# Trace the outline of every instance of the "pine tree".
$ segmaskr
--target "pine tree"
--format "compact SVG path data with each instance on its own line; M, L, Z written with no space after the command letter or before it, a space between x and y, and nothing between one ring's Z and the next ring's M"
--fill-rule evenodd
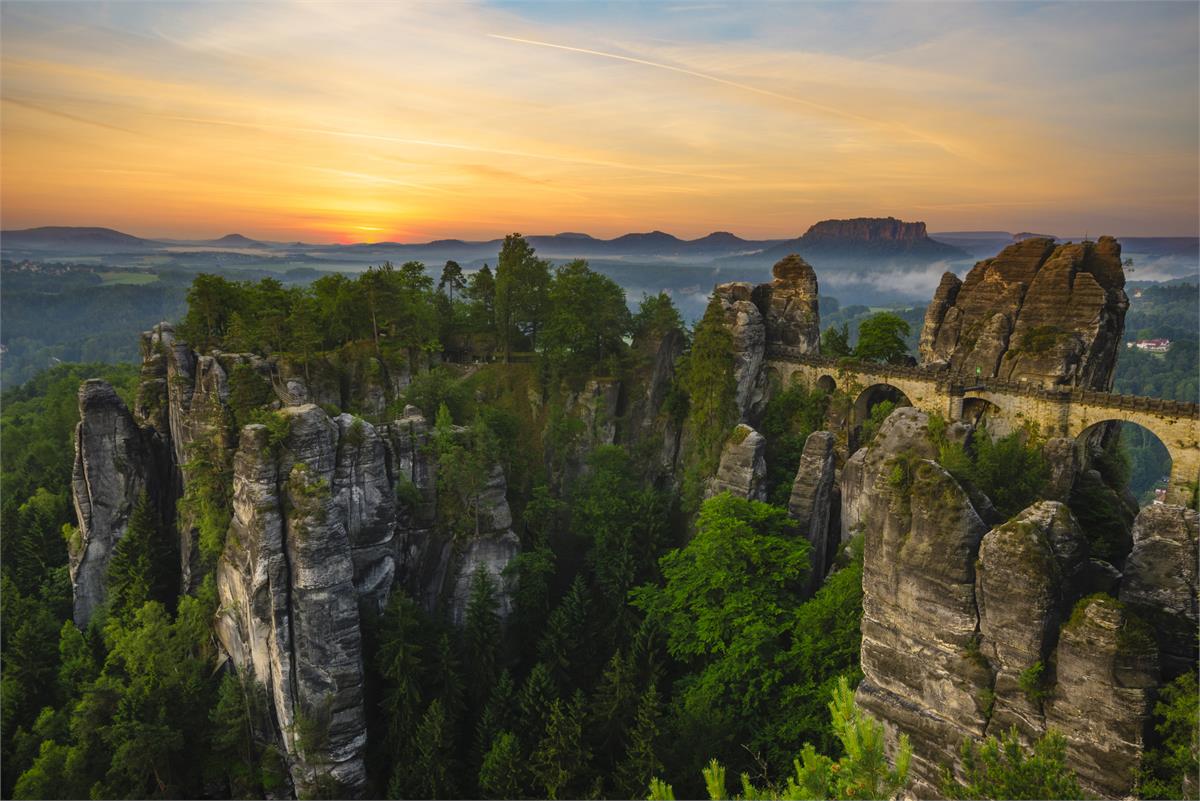
M473 577L463 633L466 668L471 709L480 709L488 697L496 680L501 642L495 585L487 570L478 569Z
M617 768L618 791L624 798L637 798L644 794L652 778L665 770L656 752L660 738L661 702L655 685L651 684L643 695L638 707L635 723L628 739L628 747L624 758Z
M509 731L501 731L496 734L483 760L478 777L479 787L484 798L515 799L523 797L525 786L524 760L518 738Z
M591 700L591 722L589 729L599 764L609 765L619 756L624 735L635 709L637 691L634 682L634 673L631 659L618 649L609 661Z
M415 738L417 757L412 769L419 783L422 798L437 799L456 798L456 783L458 769L452 723L440 699L433 699L416 729Z
M584 685L583 676L590 664L589 656L592 644L588 629L589 603L587 588L581 575L577 575L569 591L547 620L545 632L539 645L539 656L550 667L561 688Z
M503 730L511 731L516 727L517 702L515 685L508 670L503 670L492 688L490 696L480 716L476 729L475 762L479 764L497 736Z
M380 622L379 647L375 661L376 668L385 681L383 706L388 725L389 752L399 760L422 703L420 679L423 671L422 648L419 637L421 624L417 607L403 592L393 592Z
M136 501L125 533L114 547L108 568L108 600L111 615L118 619L127 620L152 597L155 581L152 558L158 533L154 513L144 490Z
M583 784L590 759L590 753L584 742L582 733L583 699L582 692L578 692L568 704L556 699L550 706L545 732L532 756L530 765L534 784L538 789L544 790L547 798L556 799L561 795L571 798L573 789Z
M520 725L517 730L527 739L530 746L536 745L546 726L550 706L558 697L556 689L549 670L544 663L539 662L535 665L526 678L518 698L518 705L520 713Z

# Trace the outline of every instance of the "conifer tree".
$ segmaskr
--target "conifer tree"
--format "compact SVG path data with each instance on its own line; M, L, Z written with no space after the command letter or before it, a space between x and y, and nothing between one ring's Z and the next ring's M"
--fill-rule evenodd
M156 542L159 536L153 510L149 502L147 494L144 490L136 501L124 535L116 542L108 568L108 599L111 616L120 619L128 619L150 599L156 584L153 559Z
M493 739L490 747L484 757L479 773L479 786L484 798L509 799L522 798L525 787L525 765L518 738L509 731L499 731Z
M652 683L643 694L638 706L635 722L628 738L628 745L624 758L617 767L616 775L618 792L623 798L638 798L645 792L652 778L663 773L664 767L657 754L661 732L661 702L656 686Z
M496 680L500 654L500 624L496 609L497 603L495 585L487 570L478 569L473 577L463 634L470 708L478 710L482 708L488 697Z
M572 790L579 787L585 779L590 753L583 739L582 726L583 695L578 690L570 702L565 703L559 698L551 704L544 734L531 758L530 766L535 787L544 792L547 798L573 797Z
M544 663L538 662L527 676L518 698L521 725L518 729L531 747L536 744L545 728L550 706L557 699L558 694L549 670Z

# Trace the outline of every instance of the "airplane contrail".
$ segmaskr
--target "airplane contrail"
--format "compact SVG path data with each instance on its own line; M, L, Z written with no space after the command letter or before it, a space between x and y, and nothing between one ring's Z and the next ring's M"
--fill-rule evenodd
M669 71L748 92L776 99L865 124L871 127L902 131L920 140L933 144L951 154L962 157L962 155L926 134L903 125L865 116L836 107L691 69L661 62L597 50L498 34L486 34L490 38L611 59Z
M496 148L452 142L408 138L385 135L325 128L258 123L185 116L168 116L169 119L191 123L315 134L326 136L358 139L482 153L548 160L562 163L623 169L660 174L715 180L733 180L731 176L705 174L618 162Z

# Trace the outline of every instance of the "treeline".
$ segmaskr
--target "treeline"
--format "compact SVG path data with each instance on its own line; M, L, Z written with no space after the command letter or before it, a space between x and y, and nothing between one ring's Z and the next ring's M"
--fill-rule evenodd
M330 273L303 287L286 287L271 277L255 282L234 282L215 275L198 275L188 293L188 311L176 333L195 347L295 356L307 369L317 354L368 341L381 357L403 360L423 351L441 353L450 361L487 360L537 352L545 365L563 375L614 369L627 339L640 327L662 322L631 314L621 287L579 260L554 268L550 261L538 257L525 239L516 234L506 237L494 271L487 265L468 276L455 261L446 262L436 282L421 262L372 267L357 276ZM676 311L663 305L664 294L650 314L665 312L670 325L682 325Z

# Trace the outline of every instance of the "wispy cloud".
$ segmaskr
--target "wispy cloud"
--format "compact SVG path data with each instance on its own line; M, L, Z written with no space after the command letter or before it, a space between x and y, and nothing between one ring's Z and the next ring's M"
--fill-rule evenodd
M0 71L5 89L0 144L4 225L102 224L157 236L219 235L235 229L264 238L337 238L379 228L380 236L495 236L506 231L585 230L598 235L659 228L694 237L721 228L753 237L793 237L821 218L884 214L923 219L934 229L1008 228L1163 234L1194 232L1198 215L1197 7L1193 4L730 4L312 3L265 4L145 3L0 3Z

